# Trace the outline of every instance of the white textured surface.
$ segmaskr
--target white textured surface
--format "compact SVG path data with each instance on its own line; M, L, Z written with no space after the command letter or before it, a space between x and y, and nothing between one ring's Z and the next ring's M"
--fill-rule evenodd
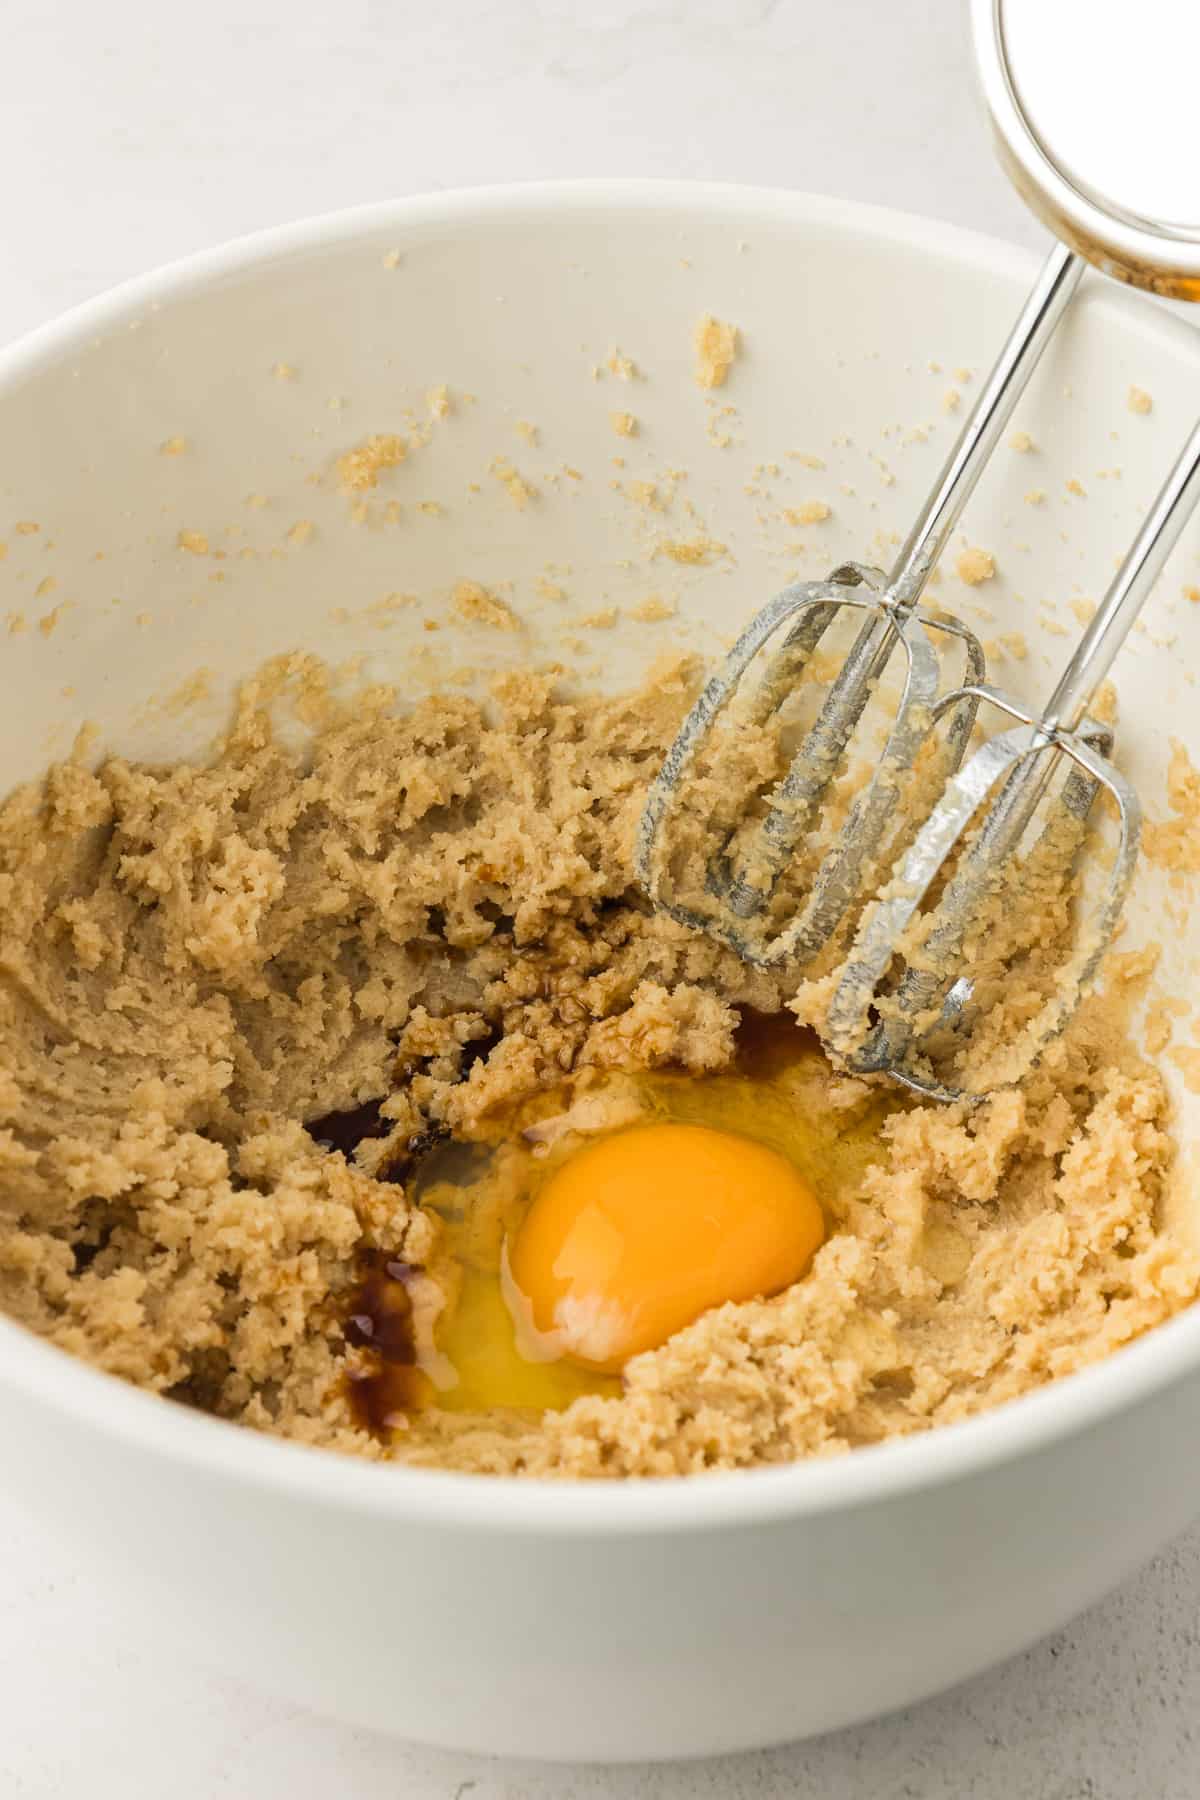
M653 174L795 185L928 212L1036 246L1042 237L993 165L971 92L962 18L948 0L781 0L596 0L585 10L574 0L347 0L328 8L277 0L215 0L186 11L154 0L10 1L5 13L5 103L0 112L0 159L5 170L5 271L0 283L0 341L132 273L204 245L301 214L425 188L560 175ZM177 1661L148 1656L105 1578L0 1499L0 1794L66 1800L169 1794L176 1800L423 1796L482 1800L767 1800L868 1800L1184 1800L1200 1791L1192 1720L1200 1700L1200 1530L1061 1637L969 1687L888 1721L796 1748L697 1766L613 1770L516 1767L413 1750L304 1716L192 1666L182 1619Z

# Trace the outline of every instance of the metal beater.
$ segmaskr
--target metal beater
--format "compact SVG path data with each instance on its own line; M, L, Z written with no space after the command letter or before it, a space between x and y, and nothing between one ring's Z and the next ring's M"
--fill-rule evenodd
M1059 803L1081 829L1063 834L1064 846L1079 849L1087 816L1100 790L1110 794L1116 809L1117 844L1095 917L1078 932L1078 949L1062 969L1046 1002L1006 1049L1004 1081L1018 1080L1068 1022L1110 943L1137 863L1141 817L1139 799L1123 774L1107 759L1113 733L1085 715L1200 496L1200 425L1195 427L1044 709L1037 715L998 688L974 683L939 702L938 714L984 701L1018 723L982 745L956 773L899 864L889 888L864 918L831 1002L822 1036L837 1060L856 1072L884 1072L927 1096L946 1101L982 1095L970 1082L939 1079L924 1051L939 1038L952 1063L969 1030L974 983L970 973L959 973L965 943L1023 841L1060 762L1073 764ZM913 945L909 935L926 895L942 876L962 837L994 793ZM889 995L880 986L898 959L907 966Z
M1078 27L1049 30L1043 0L971 0L976 58L1002 160L1028 203L1073 248L1054 251L891 575L886 581L856 563L836 569L826 583L799 584L773 599L742 635L686 720L650 792L635 847L637 871L652 899L762 965L793 957L799 970L827 943L852 906L865 904L822 1034L836 1060L854 1071L886 1073L909 1087L942 1101L977 1096L1018 1077L1073 1014L1113 935L1137 860L1141 813L1135 793L1108 758L1112 732L1085 713L1200 495L1200 427L1193 433L1042 713L1035 713L982 679L982 650L959 621L931 620L919 605L921 589L1082 272L1082 257L1120 280L1182 299L1200 299L1200 184L1194 180L1186 109L1164 106L1159 76L1165 71L1177 88L1193 65L1181 32L1196 34L1189 10L1154 0L1155 30L1131 34L1123 8L1087 14L1088 80L1080 80ZM763 817L727 831L709 862L702 905L677 893L669 827L678 819L682 783L747 669L784 621L793 621L747 717L756 725L772 719L793 690L840 607L860 607L868 617ZM1102 860L1082 857L1096 796L1105 793L1116 810L1116 843L1100 897L1069 955L1036 995L1037 1005L982 1073L968 1064L973 1043L987 1030L978 982L989 906L1020 916L1020 890L1004 887L1030 869L1057 869L1063 918L1082 908L1086 869ZM898 645L907 659L897 712L875 770L791 916L772 933L762 918L797 852L821 842L821 811L846 749ZM944 746L943 788L931 801L915 797L905 778L934 733ZM940 663L926 640L931 625L965 647L965 680L939 695ZM1014 723L962 762L981 705L1004 713ZM1005 941L1004 915L994 910L997 943Z
M975 635L957 619L928 613L919 603L930 575L1081 277L1083 261L1061 245L1051 253L889 575L860 563L843 563L824 581L795 583L776 595L752 620L690 710L648 794L635 845L635 872L655 904L681 922L705 930L757 965L810 961L832 935L880 853L897 848L898 796L934 724L945 683L929 632L962 645L966 677L960 695L983 681L985 657ZM760 652L786 624L791 628L769 661L746 718L760 726L795 692L820 643L845 608L865 615L861 629L782 779L768 797L767 812L750 829L727 833L708 856L703 893L681 893L671 855L685 777ZM897 647L905 654L905 673L891 724L873 776L855 801L833 844L822 855L806 899L781 929L773 932L764 919L780 876L820 821L822 803L844 762L847 746L872 699ZM954 710L943 749L949 769L959 766L975 716L969 701Z

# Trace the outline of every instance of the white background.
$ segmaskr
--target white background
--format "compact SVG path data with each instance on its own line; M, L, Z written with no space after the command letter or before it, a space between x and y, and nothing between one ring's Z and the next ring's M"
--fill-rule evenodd
M972 90L961 0L510 0L203 0L7 0L0 14L4 92L0 115L4 255L0 283L0 340L6 340L132 273L243 232L351 203L448 186L553 176L655 175L783 184L922 211L1036 246L1043 237L994 166ZM810 1800L1190 1800L1200 1792L1193 1722L1200 1699L1200 1530L1060 1637L995 1673L909 1713L805 1746L708 1764L612 1770L505 1765L411 1749L294 1712L189 1662L187 1619L178 1620L178 1657L148 1654L103 1576L5 1502L0 1484L0 1795L77 1800L391 1800L397 1796L482 1800Z

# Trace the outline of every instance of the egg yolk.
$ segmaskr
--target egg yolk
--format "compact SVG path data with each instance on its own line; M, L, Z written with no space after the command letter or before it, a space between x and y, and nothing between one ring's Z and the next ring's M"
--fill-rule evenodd
M570 1156L541 1186L510 1247L509 1270L514 1303L546 1348L596 1370L617 1372L629 1358L657 1346L711 1307L778 1293L802 1275L825 1234L821 1209L809 1185L784 1155L748 1138L698 1124L659 1122L617 1131Z

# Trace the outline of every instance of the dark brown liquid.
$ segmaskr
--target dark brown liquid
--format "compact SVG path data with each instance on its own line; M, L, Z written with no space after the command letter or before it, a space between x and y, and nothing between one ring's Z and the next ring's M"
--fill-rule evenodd
M386 1137L392 1125L381 1113L382 1100L373 1100L354 1108L330 1113L306 1122L305 1127L320 1149L339 1152L349 1160L364 1141ZM443 1126L433 1125L412 1136L386 1166L376 1171L375 1178L380 1181L399 1183L407 1178L414 1165L447 1140L448 1134Z
M817 1039L810 1028L800 1026L789 1010L765 1013L750 1007L741 1007L739 1023L735 1032L736 1072L755 1079L766 1080L792 1065L799 1057L812 1049Z
M372 1099L354 1108L334 1112L306 1122L305 1128L320 1148L339 1151L349 1159L361 1141L385 1137L392 1126L381 1115L382 1099Z
M396 1418L428 1403L430 1383L417 1364L412 1304L408 1284L420 1268L376 1251L368 1251L361 1257L361 1277L351 1296L344 1332L346 1343L364 1352L356 1372L347 1376L347 1393L358 1423L379 1437L386 1437Z
M429 1403L432 1391L429 1379L417 1366L412 1304L408 1284L420 1269L384 1253L368 1249L359 1256L359 1278L349 1296L343 1329L346 1343L362 1353L354 1370L346 1372L346 1392L357 1423L377 1436L387 1438L397 1418ZM372 1100L350 1109L333 1112L306 1122L306 1129L321 1149L341 1153L349 1160L363 1141L385 1137L392 1126L381 1114L382 1100ZM377 1180L400 1181L448 1137L443 1128L434 1126L411 1138L397 1159L378 1173Z

